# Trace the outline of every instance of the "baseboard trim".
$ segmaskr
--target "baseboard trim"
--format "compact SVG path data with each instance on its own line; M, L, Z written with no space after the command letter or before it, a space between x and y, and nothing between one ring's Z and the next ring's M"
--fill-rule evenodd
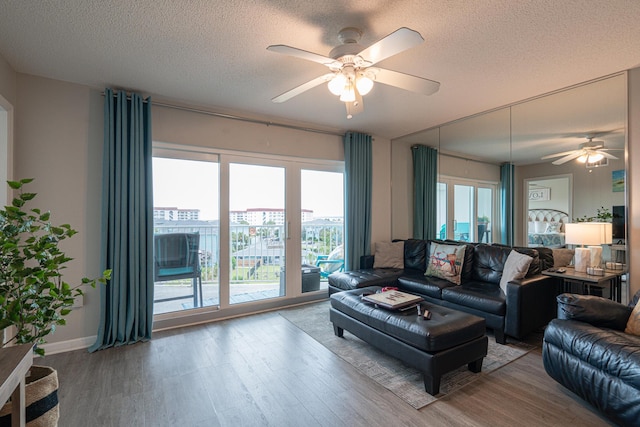
M47 343L40 346L45 350L45 354L49 355L66 352L82 349L88 348L96 342L97 336L89 336L70 340L51 343Z

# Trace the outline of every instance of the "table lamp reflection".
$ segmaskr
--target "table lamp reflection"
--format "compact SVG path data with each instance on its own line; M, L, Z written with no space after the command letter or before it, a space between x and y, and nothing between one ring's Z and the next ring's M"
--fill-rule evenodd
M576 272L586 272L588 267L600 268L602 264L602 244L612 244L612 224L604 222L579 222L565 224L565 240L566 244L581 245L575 249L575 260L574 264Z

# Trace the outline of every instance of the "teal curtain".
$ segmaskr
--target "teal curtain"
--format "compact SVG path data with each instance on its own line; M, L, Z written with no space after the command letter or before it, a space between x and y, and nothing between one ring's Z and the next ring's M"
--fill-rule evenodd
M371 225L372 170L372 138L368 135L352 132L348 132L344 138L345 162L345 230L346 234L345 245L345 270L359 269L361 255L370 255Z
M430 239L435 237L437 225L437 150L433 148L422 145L417 145L412 148L414 183L413 235L417 239Z
M501 220L501 243L507 245L513 246L514 240L514 181L514 172L515 168L513 164L506 163L500 166L500 182L501 210L500 214Z
M101 269L112 269L112 277L108 284L101 287L101 314L96 343L88 350L93 352L105 348L149 340L151 336L153 315L153 222L151 132L151 103L148 97L145 101L137 94L127 95L123 90L114 95L112 89L105 89L104 107L104 149L103 172L102 235Z

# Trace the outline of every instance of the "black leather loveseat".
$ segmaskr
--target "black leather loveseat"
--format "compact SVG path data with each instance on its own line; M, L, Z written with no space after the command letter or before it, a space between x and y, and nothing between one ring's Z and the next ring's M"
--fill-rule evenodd
M640 337L624 332L633 308L601 297L570 294L562 294L557 297L558 303L558 318L551 321L545 330L543 346L543 361L546 372L558 382L591 404L618 425L640 426Z
M506 294L499 286L505 263L511 252L512 248L500 245L474 244L448 241L408 239L404 241L404 268L374 268L374 256L364 256L361 260L361 269L336 273L329 276L329 293L369 286L392 286L404 291L422 296L427 301L483 317L488 328L493 329L496 342L506 344L506 335L519 339L544 326L555 316L558 284L554 278L541 275L541 271L553 266L553 252L547 248L513 248L533 258L524 279L510 281L506 286ZM466 245L459 285L438 277L426 276L430 247L433 243Z

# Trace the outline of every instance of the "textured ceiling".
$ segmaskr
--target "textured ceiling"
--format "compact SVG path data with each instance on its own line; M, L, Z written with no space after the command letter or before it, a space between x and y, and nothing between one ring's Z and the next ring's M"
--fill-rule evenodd
M473 0L367 0L302 2L295 0L222 1L218 0L55 0L0 0L0 54L19 72L93 86L123 88L151 95L154 99L210 108L211 110L338 131L356 130L387 138L401 137L445 122L640 65L640 0ZM419 31L426 42L377 65L441 82L440 92L428 97L379 84L364 98L365 112L348 121L343 104L322 85L279 105L271 102L272 98L327 71L322 65L266 51L268 44L285 44L325 55L338 43L337 32L347 26L357 26L365 32L360 44L367 46L402 26Z

